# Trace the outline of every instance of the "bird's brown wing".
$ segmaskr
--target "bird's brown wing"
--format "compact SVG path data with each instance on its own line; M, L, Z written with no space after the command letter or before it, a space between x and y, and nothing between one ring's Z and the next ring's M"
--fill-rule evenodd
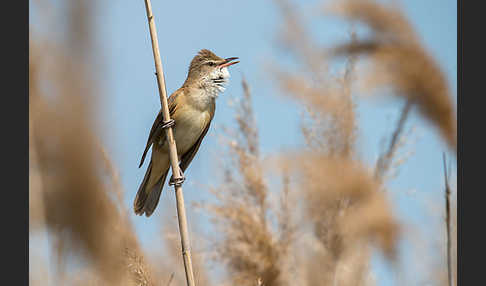
M199 148L203 139L208 131L210 126L211 119L210 119L207 125L196 142L194 144L181 158L180 167L183 173L193 159Z
M163 119L163 114L162 110L160 110L152 126L149 136L147 140L146 146L142 156L141 161L139 165L139 169L141 167L145 159L147 153L153 143L158 141L163 132L163 129L159 127L162 125ZM171 95L168 99L169 115L170 113L171 119L177 107L177 103L176 99L183 91L181 88ZM165 141L165 136L161 139Z

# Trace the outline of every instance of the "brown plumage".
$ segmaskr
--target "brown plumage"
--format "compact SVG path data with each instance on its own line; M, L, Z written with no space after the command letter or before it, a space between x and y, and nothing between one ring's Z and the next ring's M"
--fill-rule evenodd
M209 129L215 110L215 100L218 94L224 90L224 85L229 77L227 67L238 62L232 62L235 58L222 59L208 50L201 50L192 60L189 69L187 78L183 85L169 97L168 101L170 116L175 122L173 129L181 169L183 173L192 161ZM150 216L157 206L170 166L168 145L164 130L160 127L163 121L161 110L153 123L139 167L143 164L148 151L152 146L152 156L144 178L139 188L134 201L134 210L136 214Z

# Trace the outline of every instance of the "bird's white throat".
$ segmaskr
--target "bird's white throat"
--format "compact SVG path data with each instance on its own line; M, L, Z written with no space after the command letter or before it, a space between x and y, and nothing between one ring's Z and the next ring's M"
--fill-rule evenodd
M207 79L205 79L205 83L203 86L207 95L213 98L217 98L219 94L225 91L226 86L229 82L230 74L227 67L225 67L221 69L216 69L212 72L209 75Z
M191 93L192 102L198 109L202 110L206 110L212 105L219 94L225 91L225 87L229 80L230 75L228 69L225 67L221 69L216 69L206 76L200 80L198 90Z

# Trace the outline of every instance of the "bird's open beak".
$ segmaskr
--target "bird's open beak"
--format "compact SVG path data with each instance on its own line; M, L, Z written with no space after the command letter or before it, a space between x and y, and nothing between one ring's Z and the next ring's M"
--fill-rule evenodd
M231 65L239 63L239 61L234 61L234 62L232 61L238 59L238 57L232 57L230 58L226 58L223 63L219 65L219 68L222 69L222 68L231 66Z

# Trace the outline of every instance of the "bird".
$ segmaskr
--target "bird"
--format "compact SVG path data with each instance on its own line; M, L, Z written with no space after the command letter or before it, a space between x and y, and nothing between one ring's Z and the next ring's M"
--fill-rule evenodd
M215 113L215 102L218 95L224 91L229 81L230 74L228 70L229 66L239 63L238 57L220 58L208 49L201 49L190 63L186 79L181 87L171 94L168 100L170 118L174 120L173 134L176 144L180 170L182 176L198 151L202 141L207 133ZM168 141L162 126L164 122L162 110L160 110L151 128L143 154L140 161L139 169L143 164L148 151L152 147L151 159L136 195L133 206L135 214L140 215L151 216L157 206L170 166Z

